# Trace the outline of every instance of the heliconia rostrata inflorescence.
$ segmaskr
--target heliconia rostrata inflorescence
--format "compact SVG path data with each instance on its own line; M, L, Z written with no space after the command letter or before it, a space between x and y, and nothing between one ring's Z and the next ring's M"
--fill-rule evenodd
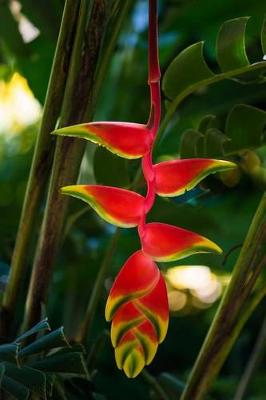
M145 365L150 364L154 357L159 343L163 341L167 333L169 313L166 286L163 276L154 261L167 262L177 260L198 252L221 252L220 248L214 243L200 235L174 226L161 223L146 223L146 216L153 206L156 194L163 196L177 196L192 188L209 174L234 167L233 163L224 160L204 159L178 159L153 165L152 158L153 145L159 128L161 112L160 77L160 70L158 58L158 37L157 0L149 0L149 48L148 52L149 68L148 84L149 82L151 103L150 114L147 124L120 122L93 122L68 127L56 130L54 134L83 138L106 147L110 151L122 157L130 159L141 158L143 174L147 185L147 192L145 197L135 192L119 188L99 185L75 185L62 188L62 193L76 197L86 202L106 221L117 226L126 228L137 227L142 248L130 256L123 266L112 287L107 301L105 314L107 321L112 321L111 338L115 351L116 362L119 369L123 369L128 377L133 378L139 374Z

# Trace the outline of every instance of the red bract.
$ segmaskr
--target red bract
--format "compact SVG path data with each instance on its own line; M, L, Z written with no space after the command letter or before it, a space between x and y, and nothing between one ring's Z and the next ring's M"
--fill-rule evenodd
M180 160L173 160L160 163L154 166L156 179L156 192L161 196L166 196L170 197L183 194L184 192L193 188L203 179L210 174L229 169L235 166L234 164L228 161L211 159L182 159Z
M156 265L152 259L141 252L143 251L137 251L129 258L119 273L114 283L107 301L105 314L107 320L111 320L113 317L119 306L137 297L143 296L153 288L157 283L159 279L159 271Z
M112 343L115 348L115 355L117 364L120 369L123 369L128 377L133 377L137 376L144 366L149 364L154 357L159 343L164 339L167 331L169 315L167 295L165 283L163 278L158 268L151 258L138 251L128 259L118 275L114 283L108 298L106 306L106 320L112 320L111 337Z
M144 208L144 197L134 192L128 190L112 187L97 185L74 185L65 187L61 190L63 194L71 195L71 196L79 198L87 203L106 221L117 226L126 228L133 227L138 225Z
M134 159L142 157L150 149L151 143L151 138L146 125L134 123L120 122L94 122L71 126L59 129L53 132L54 134L82 138L101 145L105 147L110 151L122 157L130 159Z
M137 226L142 246L142 250L136 252L128 259L115 280L106 304L106 320L112 321L111 336L118 368L123 369L128 377L136 377L145 366L151 362L156 352L158 345L165 337L168 325L168 305L165 281L154 261L173 261L198 252L221 252L219 246L200 235L174 226L158 223L146 223L146 215L153 205L156 193L162 196L176 196L192 188L209 174L233 167L234 164L226 161L203 159L174 160L153 165L152 156L153 144L159 127L161 110L160 99L160 71L158 59L157 0L149 0L149 80L151 103L150 117L147 125L113 122L97 122L78 125L57 130L55 134L84 138L104 146L112 152L126 158L142 158L142 171L147 184L147 193L145 197L129 190L97 185L81 185L69 186L62 189L63 193L79 198L89 204L106 221L121 227Z
M217 245L208 239L202 236L187 230L167 224L157 223L148 223L145 228L145 232L142 238L142 243L143 251L157 261L164 262L178 260L196 253L216 252L221 254L222 250Z

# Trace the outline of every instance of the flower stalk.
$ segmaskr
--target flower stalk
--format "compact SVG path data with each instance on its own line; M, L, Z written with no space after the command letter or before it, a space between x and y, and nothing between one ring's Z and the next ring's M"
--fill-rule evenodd
M58 191L61 186L77 180L80 166L85 147L85 143L79 143L70 138L57 138L56 148L53 165L52 175L50 183L47 202L40 236L35 256L26 305L24 328L28 328L38 320L41 314L41 306L45 303L50 282L55 258L62 239L60 239L67 207L67 199L62 197ZM103 40L107 15L107 5L105 1L95 0L91 4L86 0L81 0L78 22L74 46L64 99L60 122L60 126L64 126L70 123L79 122L92 117L94 100L93 88L95 77L95 73Z
M189 379L187 385L181 398L183 400L199 400L204 399L211 385L224 363L244 324L252 313L259 302L265 296L265 289L260 290L257 295L253 295L253 299L249 299L257 281L257 279L266 264L265 250L266 240L266 194L264 194L258 207L250 227L243 246L233 271L233 275L221 302L194 366Z

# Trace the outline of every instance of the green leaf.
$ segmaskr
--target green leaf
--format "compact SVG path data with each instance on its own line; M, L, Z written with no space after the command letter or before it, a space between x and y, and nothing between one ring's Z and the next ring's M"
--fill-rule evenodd
M88 373L85 362L84 358L81 353L77 352L67 352L63 353L59 352L41 360L31 363L30 366L36 369L48 372L59 373L63 373L80 376L88 377Z
M180 142L180 157L183 158L192 158L197 156L197 147L199 143L202 139L204 137L202 133L196 130L192 129L187 129L182 135Z
M109 185L107 186L129 187L128 161L124 159L113 154L106 149L102 147L97 147L94 156L94 170L95 178L98 184Z
M217 117L214 115L211 114L209 115L204 116L200 122L198 129L198 131L204 133L210 128L218 128L217 123Z
M219 157L224 155L224 144L231 140L224 134L219 130L215 128L209 128L205 134L205 152L204 156L207 157L213 157L211 158Z
M43 398L46 399L46 379L45 374L35 369L25 366L18 368L13 364L9 363L5 363L6 375L10 378L22 384L31 391L32 391L38 394Z
M49 333L36 340L32 343L20 350L19 355L19 357L22 357L30 355L39 353L43 351L47 351L53 348L56 348L66 346L70 346L69 345L63 331L63 327L61 327Z
M209 128L204 134L197 142L195 148L196 156L201 157L210 157L214 158L217 157L224 156L224 144L230 140L219 129L215 128Z
M11 344L6 344L0 345L0 361L4 361L17 362L19 346L15 343Z
M225 133L230 140L226 145L225 152L233 152L243 150L248 148L252 148L261 146L265 141L264 133L264 129L266 122L266 112L257 108L247 105L240 104L235 106L231 111L228 116L226 123Z
M252 106L240 104L233 107L226 120L225 133L214 127L207 128L208 126L215 125L215 119L208 115L201 120L198 130L191 129L184 131L181 137L180 146L180 154L181 158L198 157L223 157L238 153L244 150L252 148L257 148L266 143L265 129L266 121L266 112Z
M176 95L179 95L188 88L194 84L200 81L204 81L215 76L213 72L209 68L204 58L203 53L203 42L199 42L190 46L181 52L171 63L167 69L165 74L163 78L162 86L163 90L168 98L174 99Z
M246 17L225 22L220 31L217 42L217 54L220 64L223 69L222 72L215 74L209 69L202 53L202 42L194 44L181 52L169 65L163 77L162 86L164 92L167 97L172 100L167 109L158 134L156 140L156 144L160 143L167 130L167 126L181 102L191 94L204 87L226 79L231 79L236 80L241 83L261 83L265 82L266 61L261 61L262 57L257 63L250 64L245 52L244 39L244 30L247 18ZM263 32L263 45L265 49L265 35ZM237 49L236 55L231 53Z
M217 41L217 60L220 67L223 72L227 72L232 70L241 68L249 65L249 61L246 53L245 44L245 33L246 27L249 17L242 17L227 21L222 25L218 34Z
M32 335L34 335L44 330L51 330L50 326L49 325L48 320L46 317L45 319L41 321L34 326L29 330L24 333L16 339L15 343L19 343L20 342L26 338Z
M4 376L2 380L2 389L10 394L16 398L14 399L21 400L26 400L29 398L30 392L27 388L26 386L11 378L6 376Z

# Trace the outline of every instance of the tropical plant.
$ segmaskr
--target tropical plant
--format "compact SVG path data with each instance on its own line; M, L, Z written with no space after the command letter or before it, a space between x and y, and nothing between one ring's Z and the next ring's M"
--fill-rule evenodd
M163 341L166 335L169 317L166 284L154 261L166 262L180 259L198 252L207 252L212 251L220 253L221 249L211 241L197 234L171 225L159 223L146 223L146 216L153 206L156 193L162 196L175 196L191 189L208 174L233 168L234 164L227 161L204 159L173 160L154 165L152 159L152 149L159 128L161 112L160 81L160 69L158 60L157 1L149 0L149 70L148 81L150 88L150 116L146 125L118 122L96 122L67 127L55 131L54 134L82 138L104 146L113 153L125 158L142 158L142 170L147 186L146 197L141 196L135 192L107 186L93 185L75 185L64 187L61 192L81 199L91 205L101 217L110 223L125 228L137 226L142 249L136 252L128 259L114 282L107 301L105 314L107 321L112 320L111 340L115 350L116 363L119 369L123 369L128 377L132 378L137 376L145 366L150 364L154 357L159 343Z

